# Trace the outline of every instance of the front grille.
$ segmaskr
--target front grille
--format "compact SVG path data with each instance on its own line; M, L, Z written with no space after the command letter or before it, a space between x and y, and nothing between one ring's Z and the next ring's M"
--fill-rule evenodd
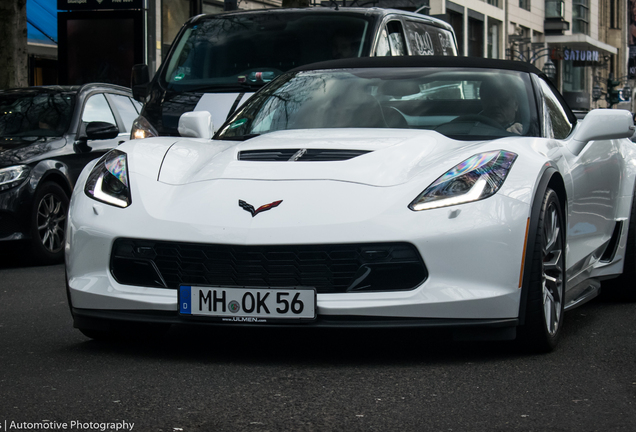
M238 153L238 159L244 161L270 161L274 162L295 161L342 161L354 158L370 152L366 150L329 149L272 149L270 150L254 150L242 151Z
M288 287L299 286L315 286L318 293L330 293L409 290L419 286L427 277L427 270L416 248L408 243L347 244L270 246L243 246L155 241L128 239L116 239L111 256L111 272L118 283L134 285L175 289L182 285Z

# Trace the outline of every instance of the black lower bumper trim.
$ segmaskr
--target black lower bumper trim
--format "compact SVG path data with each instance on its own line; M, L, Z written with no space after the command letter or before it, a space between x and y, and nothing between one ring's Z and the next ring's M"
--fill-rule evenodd
M474 331L492 329L514 329L518 324L518 320L514 318L504 319L449 319L427 318L394 318L367 316L347 316L319 315L316 320L308 322L279 323L219 322L212 322L204 317L189 317L180 315L176 312L168 311L109 310L98 310L73 308L74 326L78 328L84 328L100 330L107 330L112 322L130 322L164 324L182 324L228 326L282 327L341 328L426 328L451 329L464 329Z

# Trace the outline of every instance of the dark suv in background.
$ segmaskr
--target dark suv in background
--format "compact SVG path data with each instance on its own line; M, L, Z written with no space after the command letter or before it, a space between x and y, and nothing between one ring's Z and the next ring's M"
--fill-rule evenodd
M188 111L210 111L215 131L223 124L229 115L253 93L282 73L306 64L341 58L385 56L457 56L457 43L452 27L444 21L425 15L397 10L378 8L315 7L298 9L273 9L231 12L215 15L200 15L187 21L175 39L166 57L151 82L146 64L133 67L132 85L136 100L145 103L141 115L134 125L131 138L144 138L152 136L178 136L179 116Z
M129 138L133 121L139 114L142 105L132 99L130 89L108 84L89 84L81 86L49 86L14 89L0 91L0 254L13 254L25 244L32 259L39 263L61 262L63 258L66 217L70 196L76 180L86 164Z

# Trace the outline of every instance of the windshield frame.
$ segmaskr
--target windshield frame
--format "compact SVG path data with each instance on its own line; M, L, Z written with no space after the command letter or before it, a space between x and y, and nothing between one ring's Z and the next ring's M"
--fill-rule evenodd
M240 140L267 133L283 130L331 128L388 128L434 130L452 139L471 141L500 138L508 136L541 136L541 119L533 81L529 73L524 71L473 67L431 67L398 67L308 70L288 72L254 95L218 129L213 139L224 140ZM372 104L377 103L384 114L386 106L407 106L425 113L414 117L406 112L400 112L407 124L391 123L387 120L386 114L382 115L384 122L365 125L352 114L350 124L345 120L338 126L328 122L314 122L317 126L301 127L306 123L293 118L299 111L314 112L301 104L317 103L310 92L307 100L292 100L281 96L286 90L284 86L293 87L293 81L323 77L324 82L339 76L341 80L350 79L353 84L364 85L364 80L390 83L413 80L419 84L429 82L442 82L437 88L445 92L446 82L474 82L473 86L490 81L504 80L515 84L520 103L517 118L523 119L524 125L512 127L515 122L496 128L487 122L480 122L478 129L465 127L463 133L457 124L446 125L456 120L461 123L467 115L469 121L474 121L474 115L482 114L484 110L479 87L473 89L473 95L462 94L457 100L457 92L446 100L442 97L430 97L427 90L420 85L419 92L420 98L414 98L404 94L394 98L385 94L371 94L376 102L365 96ZM285 125L278 127L279 120L269 120L269 131L259 126L274 109L272 99L283 100ZM312 91L309 83L295 86L306 92ZM326 98L327 103L340 96L337 92L330 90L334 93ZM365 106L357 99L352 102L353 108ZM299 103L297 111L288 108L290 103ZM465 107L454 111L457 101L461 101ZM437 110L440 104L446 107L445 115ZM349 94L348 100L353 100L360 91ZM288 95L299 95L300 91L289 90ZM323 94L318 97L329 94L323 89ZM366 84L368 88L374 85ZM344 115L338 114L338 119Z

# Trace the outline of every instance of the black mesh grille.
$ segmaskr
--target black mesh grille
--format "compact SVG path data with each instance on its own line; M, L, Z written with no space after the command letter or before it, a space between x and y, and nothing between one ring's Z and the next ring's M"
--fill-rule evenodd
M309 286L316 287L319 293L409 290L421 284L427 278L427 271L416 248L408 243L354 244L338 245L242 246L185 243L124 239L118 239L114 244L111 259L111 272L119 283L155 287L176 288L181 284L224 286L261 286L276 287Z
M271 161L276 162L285 161L289 161L293 158L294 161L341 161L351 159L369 152L365 150L315 149L273 149L269 150L251 150L239 152L238 159L244 161Z

